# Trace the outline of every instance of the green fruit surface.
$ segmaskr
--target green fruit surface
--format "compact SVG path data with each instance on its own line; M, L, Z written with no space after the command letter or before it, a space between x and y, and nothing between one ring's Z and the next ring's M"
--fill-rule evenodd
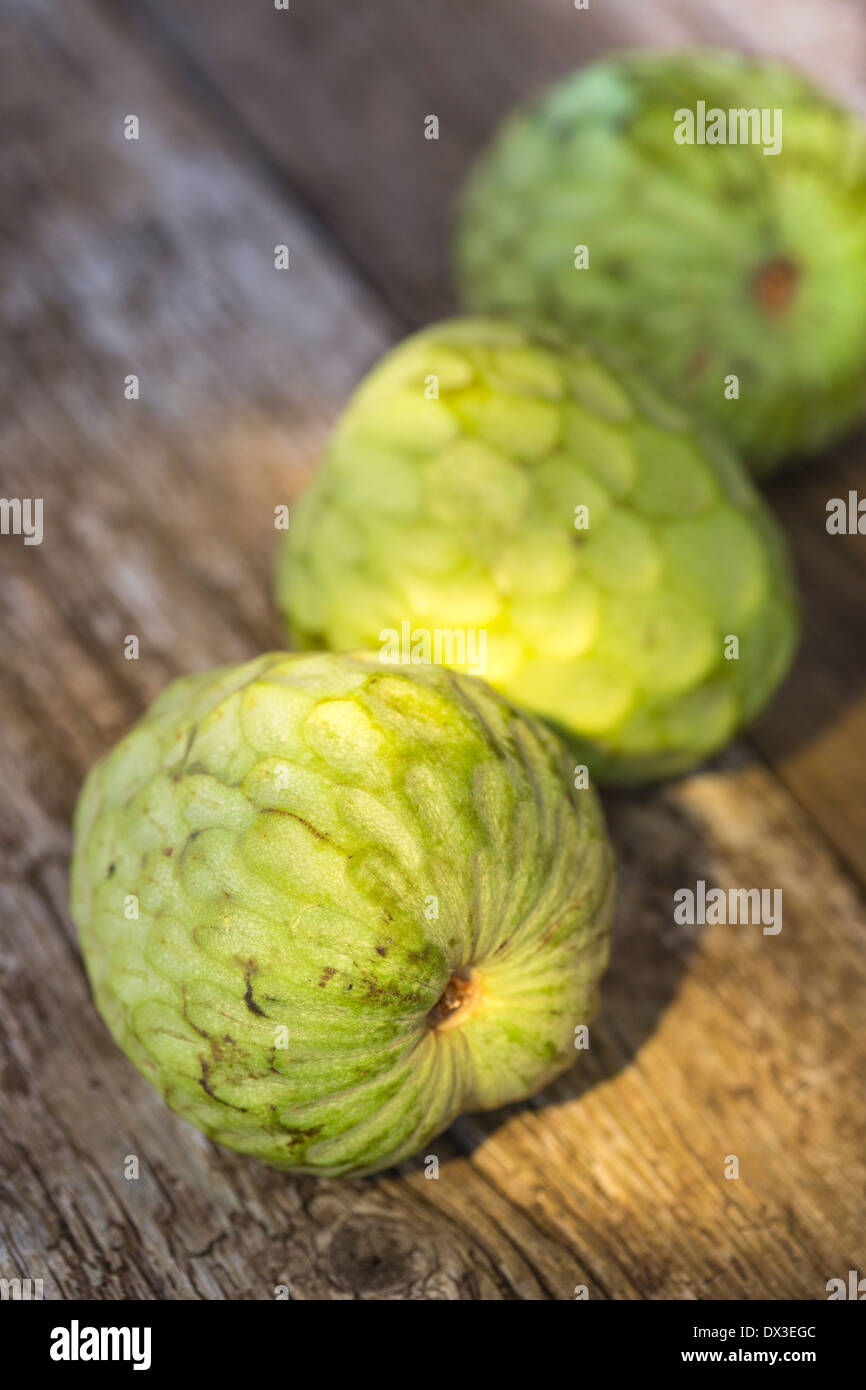
M782 538L750 479L726 447L699 431L637 379L614 374L591 352L547 346L513 324L457 319L422 332L398 347L368 376L339 422L321 467L295 510L278 562L277 595L294 638L307 647L384 648L387 631L459 632L488 643L485 677L512 700L556 725L596 777L609 782L640 781L684 771L720 747L764 705L788 667L797 640L797 609Z
M558 325L568 335L622 354L730 439L756 474L768 473L787 457L808 455L824 446L866 413L866 129L858 119L819 96L803 78L783 65L717 52L631 53L581 69L509 119L471 178L462 204L457 241L458 277L467 309ZM697 109L697 102L722 110L781 110L782 150L765 156L761 143L677 144L674 139L676 112ZM725 378L739 377L739 399L725 399ZM589 269L575 269L575 247L588 247Z
M220 1143L280 1167L330 1175L373 1172L414 1154L465 1109L485 1109L527 1096L575 1061L575 1028L589 1020L607 955L614 883L611 851L594 791L572 789L572 764L558 740L480 682L433 667L412 674L383 667L375 657L276 654L173 682L129 734L90 772L77 807L71 901L96 1002L116 1041L174 1109Z

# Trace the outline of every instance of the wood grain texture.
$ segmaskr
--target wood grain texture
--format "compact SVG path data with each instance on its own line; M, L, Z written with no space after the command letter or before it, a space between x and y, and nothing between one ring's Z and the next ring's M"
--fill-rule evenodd
M0 1277L44 1278L46 1298L269 1299L282 1283L301 1299L569 1299L582 1283L594 1298L823 1298L826 1279L864 1267L863 902L851 868L863 867L854 791L861 795L862 549L821 536L827 482L813 470L778 497L813 582L806 663L760 737L768 762L740 744L708 771L659 789L606 801L623 872L615 951L590 1049L579 1068L526 1106L461 1120L431 1148L442 1162L438 1181L425 1178L421 1161L363 1183L292 1179L218 1149L171 1114L113 1046L91 1003L66 906L69 820L83 774L173 674L248 656L281 640L269 597L273 507L295 495L353 381L407 325L440 310L447 298L442 242L451 187L501 109L523 89L646 22L645 6L597 7L566 22L593 25L565 44L565 10L553 4L302 3L279 15L267 4L162 4L6 1L0 21L1 106L8 156L2 163L0 493L44 498L44 543L0 537L3 667L0 746L2 1125L0 1129ZM700 878L716 885L782 887L785 925L776 938L749 927L675 927L673 891ZM716 34L716 7L658 7L657 21ZM455 135L433 152L420 138L423 113L442 108ZM274 244L290 244L292 270L273 270ZM140 141L121 139L125 114L141 117ZM123 399L126 373L141 375L141 400ZM141 660L123 659L126 634L140 637ZM728 1154L739 1156L740 1179L723 1178ZM126 1155L139 1158L139 1180L124 1177ZM855 478L854 456L837 466Z

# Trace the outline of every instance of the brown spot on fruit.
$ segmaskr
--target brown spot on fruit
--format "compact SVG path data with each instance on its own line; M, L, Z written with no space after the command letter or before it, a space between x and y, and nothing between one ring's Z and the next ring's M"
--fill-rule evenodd
M296 821L302 825L314 835L318 840L329 841L331 837L324 832L319 830L303 817L295 813L282 808L272 807L265 807L262 811L266 814L271 814L283 816Z
M208 1063L204 1058L200 1058L201 1071L201 1075L199 1079L199 1084L205 1092L215 1100L218 1100L218 1098L211 1089L208 1083Z
M754 291L759 305L768 315L779 316L789 308L795 297L800 277L798 267L788 256L779 256L760 267L755 277Z
M364 975L360 982L366 996L371 999L383 1001L389 1000L390 994L388 987L382 984L374 978Z
M252 972L248 969L246 975L246 987L244 997L245 1003L250 1012L256 1015L264 1017L266 1016L264 1012L255 1002L252 997Z
M695 349L686 366L686 374L691 378L699 377L707 368L711 360L711 355L707 348L701 346Z
M318 982L320 987L324 987L328 982L336 973L336 968L328 966L324 968L322 975Z
M245 1107L234 1105L220 1097L216 1095L209 1085L209 1069L207 1061L200 1057L201 1075L198 1079L198 1083L207 1094L218 1103L241 1113L248 1113Z
M284 1131L285 1138L284 1143L286 1148L291 1149L310 1143L315 1137L321 1133L322 1126L314 1126L306 1130L288 1130Z
M435 965L438 955L437 949L432 942L427 942L419 949L409 949L406 953L407 960L414 965L427 966Z

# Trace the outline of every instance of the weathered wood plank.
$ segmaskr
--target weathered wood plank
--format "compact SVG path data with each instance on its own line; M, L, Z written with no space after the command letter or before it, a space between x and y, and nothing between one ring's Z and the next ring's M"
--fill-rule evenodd
M269 0L240 9L228 0L213 0L205 19L196 0L123 0L128 13L145 17L177 42L192 63L241 117L288 183L304 197L387 300L413 325L439 316L452 301L448 248L454 196L468 167L505 111L549 82L620 44L669 46L711 42L786 56L866 114L866 12L856 0L830 0L818 10L806 0L781 0L760 6L714 0L655 0L652 5L613 0L577 12L570 0L476 0L470 7L457 0L430 0L421 7L408 0L385 0L348 8L337 0L295 0L290 11L275 11ZM424 117L431 112L440 118L440 140L424 140Z
M0 417L3 494L44 497L45 542L1 541L5 679L0 697L0 842L7 871L0 904L4 1122L0 1134L0 1275L44 1277L46 1297L267 1298L283 1282L297 1298L567 1299L584 1283L594 1298L822 1297L827 1278L863 1264L863 1119L850 1100L862 1092L863 911L853 888L803 812L767 768L736 748L714 770L653 792L608 801L624 874L618 937L601 1013L581 1067L531 1104L496 1116L465 1118L431 1148L442 1160L439 1181L427 1181L418 1162L383 1178L354 1184L289 1178L217 1149L167 1111L111 1044L91 1004L65 908L68 822L82 774L171 674L245 656L280 640L268 593L272 509L297 489L352 382L395 334L405 313L365 288L277 179L273 155L230 123L219 99L123 7L72 0L65 6L9 4L0 28L1 108L12 154L2 165L11 217L0 230L6 393ZM775 938L748 927L675 927L672 893L696 882L784 888L784 928ZM490 38L491 65L514 71L514 28ZM456 89L469 101L471 84L459 62L465 29L451 30ZM130 111L142 117L142 140L124 143L119 124ZM293 269L282 277L271 261L276 242L291 244ZM140 372L142 400L123 400L123 376ZM303 103L293 125L277 114L290 144L305 130ZM125 634L141 637L141 661L123 660ZM740 1156L740 1180L724 1180L725 1154ZM125 1155L140 1156L140 1180L123 1178ZM480 34L493 11L478 5Z
M273 506L294 492L345 393L394 328L367 291L321 250L303 212L268 186L243 143L228 143L153 64L153 53L112 28L87 4L8 9L0 33L3 123L15 156L4 163L3 316L8 329L2 419L3 495L43 497L45 538L39 547L10 536L2 540L4 614L0 832L8 878L3 894L2 1274L44 1278L46 1296L262 1298L288 1280L296 1297L495 1297L540 1296L530 1264L494 1226L479 1232L428 1212L408 1188L294 1181L221 1153L172 1116L114 1050L92 1006L65 909L69 820L83 773L172 673L245 656L281 640L268 595ZM290 243L294 265L286 277L273 269L273 247ZM124 142L120 122L130 111L141 115L141 141ZM140 374L141 400L124 400L124 376ZM122 659L128 632L141 639L141 661ZM140 1158L140 1180L122 1176L127 1154Z
M547 82L618 43L658 46L713 42L784 55L866 114L866 9L850 0L833 0L819 11L806 3L732 6L720 0L669 0L649 6L617 0L578 11L566 0L533 0L506 5L494 0L432 0L423 6L392 0L348 9L337 0L317 0L278 14L267 2L243 11L224 0L209 5L206 23L195 0L138 0L139 7L171 35L243 119L290 187L301 191L331 232L409 327L453 310L448 251L454 200L462 178L505 110ZM826 537L825 502L860 484L866 434L797 478L785 478L770 494L789 532L806 601L804 652L794 677L752 739L866 886L866 644L859 638L866 595L866 551L856 538ZM440 140L425 141L422 123L429 112L439 116Z

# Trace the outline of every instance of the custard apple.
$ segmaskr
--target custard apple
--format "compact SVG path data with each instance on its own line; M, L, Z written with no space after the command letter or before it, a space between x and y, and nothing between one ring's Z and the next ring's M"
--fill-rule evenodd
M579 761L604 782L636 782L684 771L717 749L767 701L789 665L798 632L795 601L783 540L749 477L724 445L696 429L641 380L613 372L592 352L545 343L511 323L457 319L423 331L396 349L367 377L339 422L320 468L296 507L278 559L277 595L296 643L309 648L378 648L383 658L410 666L434 658L487 679L516 703L552 722L570 741Z
M329 1175L369 1173L396 1163L426 1144L464 1110L485 1109L527 1097L577 1058L576 1031L590 1019L608 952L615 869L598 802L592 788L574 785L573 766L559 740L481 683L433 666L413 673L383 666L376 657L276 654L174 681L136 726L88 775L76 812L71 902L96 1003L117 1043L176 1111L223 1145L282 1168Z
M463 300L469 311L510 314L531 323L554 323L581 341L590 340L651 373L657 384L726 435L756 474L766 474L787 458L820 450L866 412L866 126L815 92L806 80L784 65L722 52L627 53L572 74L532 105L511 116L470 179L461 206L455 255Z

